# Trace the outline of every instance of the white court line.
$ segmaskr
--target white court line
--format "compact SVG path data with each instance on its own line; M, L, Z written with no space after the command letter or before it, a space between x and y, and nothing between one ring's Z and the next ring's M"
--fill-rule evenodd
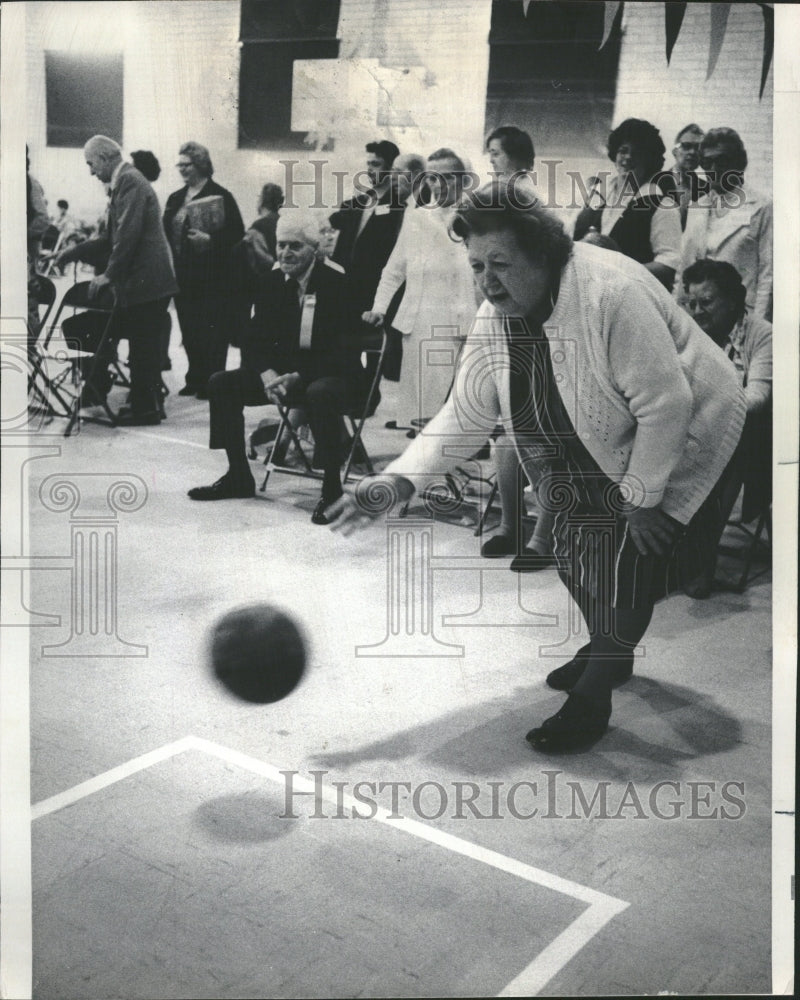
M57 794L32 806L31 813L32 820L54 812L147 768L193 748L192 737L186 737L130 760L125 763L100 774L65 791Z
M611 919L629 907L627 902L540 869L407 817L394 818L388 810L378 807L375 815L368 818L529 882L560 893L588 904L588 908L535 957L532 962L499 993L499 997L520 997L536 995ZM189 736L136 758L33 806L31 817L35 819L58 810L146 768L189 750L197 750L260 775L285 788L285 777L279 768L243 753L198 737ZM358 810L360 803L346 793L301 777L293 772L292 788L298 792L320 796L330 804Z
M208 451L208 445L184 439L170 437L157 432L152 432L140 431L133 428L122 428L122 430L132 435L137 435L162 442L177 444Z

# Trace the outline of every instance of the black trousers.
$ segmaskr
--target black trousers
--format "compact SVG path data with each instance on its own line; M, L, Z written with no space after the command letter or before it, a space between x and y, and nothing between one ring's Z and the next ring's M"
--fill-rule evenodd
M170 297L129 306L118 311L111 333L115 340L127 339L129 343L130 391L130 404L133 411L139 413L150 412L161 409L161 401L159 389L161 381L161 348Z
M207 389L209 378L216 372L225 371L229 338L236 322L234 306L229 297L211 296L193 292L183 292L175 296L175 303L182 336L182 342L189 364L186 376L186 386L197 391Z
M226 449L231 466L244 465L246 461L244 426L244 407L269 405L260 375L252 369L240 369L214 373L208 384L210 409L210 449ZM348 381L339 377L330 376L315 380L302 390L287 395L286 406L301 407L306 411L315 442L314 466L328 473L338 470L343 460L343 416L353 409L353 390Z

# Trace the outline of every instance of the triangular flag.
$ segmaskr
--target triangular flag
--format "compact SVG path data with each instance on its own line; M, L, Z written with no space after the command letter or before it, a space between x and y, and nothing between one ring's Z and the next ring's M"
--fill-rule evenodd
M759 97L763 96L764 89L772 59L774 47L774 11L772 5L766 4L761 4L764 21L764 37L761 82Z
M602 40L599 49L602 49L608 40L619 9L623 6L622 0L605 0L604 17L604 31Z
M665 10L666 57L668 66L669 64L672 52L681 28L687 6L687 2L665 2L664 6Z
M724 39L731 3L723 2L715 2L710 4L711 25L709 57L706 80L710 78L714 71Z

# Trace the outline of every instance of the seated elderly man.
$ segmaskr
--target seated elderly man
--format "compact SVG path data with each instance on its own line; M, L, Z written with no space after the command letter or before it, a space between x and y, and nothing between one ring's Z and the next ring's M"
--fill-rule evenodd
M704 258L689 266L682 275L687 309L694 320L727 355L737 369L746 394L747 414L741 439L721 482L720 535L744 484L742 519L746 524L757 516L769 501L771 492L772 326L764 318L745 310L746 288L739 273L730 263ZM693 591L694 596L704 596L712 590L714 565L710 565Z
M192 500L207 501L254 496L255 484L246 458L243 408L271 403L304 408L315 439L314 466L323 470L322 496L312 517L313 524L328 524L323 510L342 494L340 474L344 433L342 417L357 401L361 369L359 345L352 335L358 324L351 308L348 279L338 266L319 258L320 218L313 213L298 209L281 214L277 226L277 262L274 269L264 278L255 303L254 315L242 345L242 367L214 374L209 381L210 417L210 448L226 450L229 470L211 486L192 488L188 494Z

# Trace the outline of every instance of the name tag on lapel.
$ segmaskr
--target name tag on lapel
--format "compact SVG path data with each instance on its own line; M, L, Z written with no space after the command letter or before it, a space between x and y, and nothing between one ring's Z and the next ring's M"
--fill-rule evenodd
M387 215L390 213L390 205L377 205L374 210L374 215L378 216Z
M299 346L300 349L310 349L312 336L314 315L316 304L316 294L306 294L303 298L300 329Z

